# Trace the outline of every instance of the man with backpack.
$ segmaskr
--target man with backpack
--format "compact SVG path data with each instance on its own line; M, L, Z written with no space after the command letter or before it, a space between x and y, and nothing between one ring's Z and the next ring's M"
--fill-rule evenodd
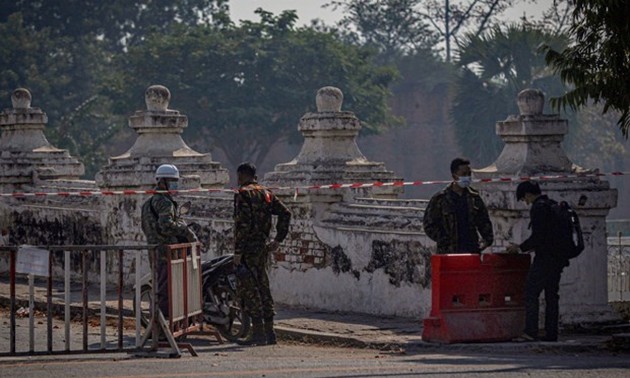
M146 237L148 244L157 245L157 285L156 289L158 306L164 316L168 317L168 266L165 245L197 241L197 237L179 217L178 210L178 204L173 199L169 191L177 190L180 176L176 166L169 164L163 164L158 167L155 174L156 188L160 192L155 194L143 204L141 213L142 229Z
M567 249L567 237L571 238L571 228L567 229L567 223L561 219L561 210L559 204L542 194L538 182L526 181L517 185L516 196L518 201L523 200L530 206L530 224L531 236L519 245L511 244L507 249L507 253L513 253L535 251L535 257L528 273L525 290L525 301L526 321L524 333L515 341L534 341L538 339L539 297L543 290L545 294L545 336L539 340L557 342L558 334L559 304L559 284L564 267L569 266L570 253Z

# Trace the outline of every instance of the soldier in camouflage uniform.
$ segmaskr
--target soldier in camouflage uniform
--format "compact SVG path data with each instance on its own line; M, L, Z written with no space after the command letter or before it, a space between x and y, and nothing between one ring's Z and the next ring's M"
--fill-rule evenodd
M470 161L460 158L455 158L451 164L451 173L454 181L432 197L425 211L423 222L425 232L431 239L437 242L437 254L460 253L479 253L493 243L493 230L486 207L478 192L470 187L471 179ZM480 243L479 234L482 239Z
M250 338L240 343L246 345L276 344L276 337L273 327L274 308L266 267L269 254L277 250L278 246L285 238L288 232L291 214L287 207L267 189L256 182L256 167L250 163L243 163L237 169L239 189L234 198L234 227L235 249L234 262L237 269L239 296L243 300L244 310L248 312L252 319L252 334ZM273 241L268 241L272 224L272 215L278 216L276 227L276 235Z
M158 305L164 316L168 317L168 268L165 245L197 241L196 236L178 216L178 206L169 193L156 193L143 204L141 217L142 221L142 229L146 237L148 244L158 244L157 253L158 257L157 266L157 285L156 289ZM156 189L161 191L176 190L179 179L179 170L173 165L165 164L158 167L155 175L157 182Z

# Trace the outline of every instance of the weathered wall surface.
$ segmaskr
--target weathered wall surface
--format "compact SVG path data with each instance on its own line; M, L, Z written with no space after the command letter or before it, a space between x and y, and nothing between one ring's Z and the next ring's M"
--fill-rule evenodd
M343 204L297 203L287 202L291 207L294 217L291 228L290 239L281 253L276 255L274 267L271 272L272 289L277 301L282 303L341 311L351 311L385 315L420 316L428 312L430 301L430 267L431 243L421 231L422 208L410 206L401 211L403 201L392 207L393 200L360 200L355 204ZM416 206L425 204L419 201Z
M289 235L273 258L270 274L273 294L276 302L332 310L421 317L428 313L430 305L430 258L434 244L424 235L421 222L426 201L397 199L399 188L389 187L361 189L321 189L309 191L278 191L293 213ZM112 245L144 245L145 239L141 231L140 210L148 195L2 197L0 201L0 227L9 227L12 244L59 245L107 244ZM324 88L318 101L318 112L307 114L299 128L307 141L295 160L279 165L264 180L275 186L306 186L345 182L393 181L398 177L383 164L369 161L355 145L360 123L352 113L341 111L340 92L334 88ZM601 320L610 315L606 297L606 257L605 220L608 210L616 204L616 194L604 180L589 178L542 183L543 189L551 198L567 200L581 215L588 248L565 272L561 284L561 315L564 322ZM476 177L486 178L540 174L589 172L571 164L560 147L567 123L556 116L541 115L539 111L512 117L497 126L497 132L506 142L506 149L496 163L475 173ZM186 167L183 188L217 188L227 181L225 170L208 155L189 151L183 156L176 151L161 149L158 155L148 158L130 153L115 158L104 170L114 183L135 183L133 188L148 188L148 175L161 163L183 163ZM232 194L228 191L181 194L176 196L177 201L192 201L192 210L184 219L192 225L204 246L202 258L233 252ZM492 250L499 251L510 241L520 242L528 236L528 209L514 198L515 182L498 182L480 186L494 225L497 240ZM2 191L110 190L106 179L98 183L57 176L18 183L6 175ZM181 120L183 115L163 107L148 106L148 112L155 123L147 122L132 125L149 147L158 125L179 125L168 121L173 117ZM11 152L26 158L20 164L28 164L29 155L40 172L54 172L58 150L49 148L57 154L48 159L45 150L33 155L19 149ZM41 140L42 123L33 130L8 121L1 124L3 141L19 132L27 147L30 135ZM124 256L124 276L131 285L136 272L132 263L135 253ZM93 254L88 265L91 280L95 281L100 268L100 258ZM116 259L112 254L106 261L112 279L119 273ZM169 133L178 148L185 145L176 126ZM73 256L71 265L75 274L80 274L80 256ZM61 271L62 255L54 257L56 275ZM7 270L6 256L0 256L0 269ZM196 171L209 170L217 174L196 175ZM13 164L8 157L0 164Z

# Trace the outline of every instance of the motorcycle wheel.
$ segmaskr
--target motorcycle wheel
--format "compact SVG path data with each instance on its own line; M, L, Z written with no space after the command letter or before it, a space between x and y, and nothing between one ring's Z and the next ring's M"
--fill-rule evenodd
M251 321L249 315L243 312L239 301L235 291L229 287L219 286L214 287L214 293L218 300L220 306L227 306L229 309L229 322L226 324L216 324L214 325L222 336L229 341L234 342L244 338L248 336L251 324Z
M151 292L151 285L143 285L141 288L141 320L141 324L143 328L147 328L151 318L150 314ZM134 295L133 300L133 313L136 317L136 298Z

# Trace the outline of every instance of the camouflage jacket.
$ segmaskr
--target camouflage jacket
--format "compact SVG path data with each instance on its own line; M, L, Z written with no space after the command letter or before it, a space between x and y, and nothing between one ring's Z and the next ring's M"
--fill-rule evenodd
M196 237L194 234L181 219L178 219L177 204L168 193L157 193L150 198L143 204L141 217L142 221L142 229L149 244L155 244L164 245L195 241Z
M281 242L285 239L289 229L289 225L291 217L291 213L287 207L270 191L254 181L242 185L234 197L234 222L235 254L246 254L259 253L265 246L269 237L272 225L272 215L278 215L275 240Z
M453 253L458 253L458 246L457 221L455 205L451 197L453 184L449 184L446 188L434 195L431 199L425 211L423 222L425 233L433 240L437 242L437 252L440 254ZM468 209L469 231L475 245L479 245L479 233L487 245L491 245L493 241L493 230L486 207L478 192L471 188L467 188L465 194L467 199Z

